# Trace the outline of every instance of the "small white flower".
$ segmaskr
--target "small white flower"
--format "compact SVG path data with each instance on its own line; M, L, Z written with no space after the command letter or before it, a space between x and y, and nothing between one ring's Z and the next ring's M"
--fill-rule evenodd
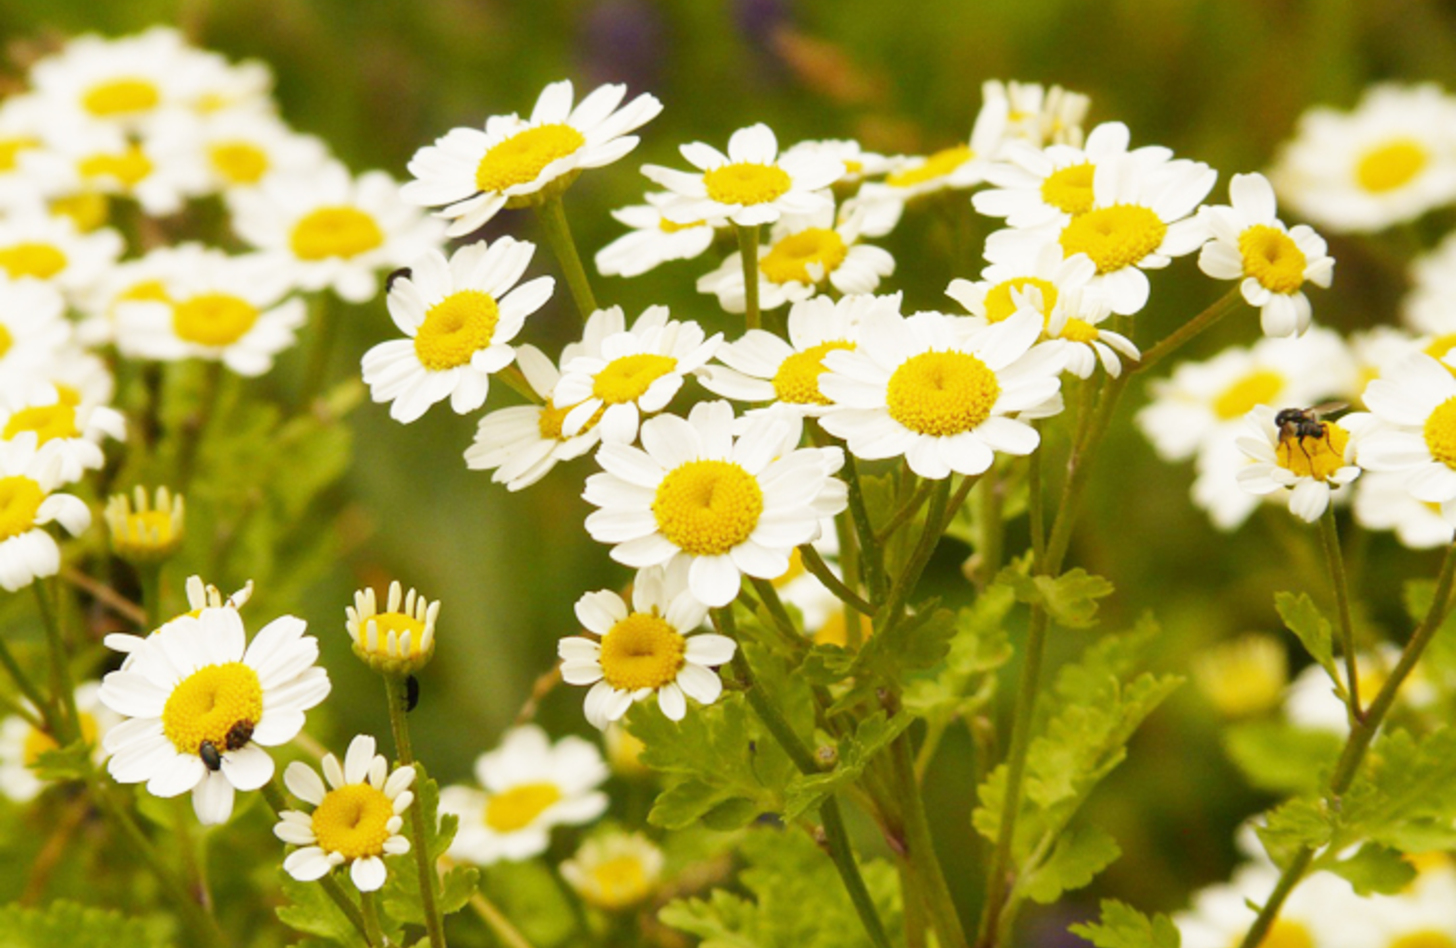
M33 799L47 786L35 769L42 754L59 748L54 737L18 713L0 720L0 792L13 801L23 804ZM91 761L97 765L103 764L106 755L100 740L120 719L98 701L99 681L84 682L75 689L75 704L82 738L92 746ZM34 716L36 710L23 700L21 705Z
M636 277L668 261L694 259L713 245L717 224L726 225L726 221L718 222L704 220L687 223L676 223L663 216L662 208L675 199L671 193L651 192L645 196L647 204L627 206L611 212L613 218L633 229L599 250L594 259L598 270L604 276Z
M559 868L562 876L577 894L590 905L606 911L621 911L640 904L652 895L660 880L665 858L662 850L641 834L617 831L593 837L583 844L572 858L562 862Z
M298 881L316 881L336 868L349 862L350 879L360 892L378 891L387 880L387 869L382 857L409 853L410 841L400 833L404 814L415 798L409 788L417 775L414 766L403 766L390 773L386 757L376 754L374 737L358 735L350 742L342 767L335 756L327 753L322 760L323 777L302 761L291 762L284 772L284 781L292 795L313 806L312 813L292 810L281 811L273 832L283 842L300 847L287 855L282 867Z
M44 525L55 521L73 535L78 535L90 526L91 511L82 500L69 494L54 492L61 482L60 472L63 461L57 454L38 452L36 435L25 433L0 442L0 587L12 593L36 580L56 574L60 568L60 548Z
M1240 943L1256 917L1255 905L1272 891L1279 878L1279 870L1263 859L1237 870L1230 882L1210 886L1195 894L1191 908L1174 916L1183 948L1226 948ZM1264 944L1293 945L1342 944L1354 920L1358 919L1364 901L1355 895L1349 883L1332 873L1319 872L1311 875L1291 892Z
M782 153L785 158L794 158L801 155L824 157L840 161L844 167L844 172L834 183L835 187L856 184L870 177L875 177L892 171L896 164L895 160L879 154L866 151L859 142L852 140L808 140L797 142Z
M1371 430L1360 439L1358 459L1361 466L1376 471L1405 472L1405 488L1419 501L1442 505L1443 515L1456 510L1456 378L1447 366L1424 354L1415 354L1403 361L1390 378L1374 379L1367 388L1363 400L1374 417Z
M20 388L0 389L0 442L33 436L41 456L61 459L57 473L62 483L72 483L81 479L85 471L101 469L105 460L101 447L103 438L126 440L125 417L113 408L84 400L75 391L64 391L61 386L38 383Z
M203 193L206 186L206 173L193 158L196 138L195 121L189 117L175 115L156 119L158 132L138 140L119 128L99 125L85 126L54 137L55 149L65 157L71 169L71 184L66 190L67 196L106 194L133 198L149 216L159 217L178 213L188 198Z
M189 108L195 91L193 83L200 75L207 57L188 47L179 30L158 26L128 37L108 38L90 34L72 39L57 53L36 62L28 75L38 97L47 103L56 121L72 124L86 123L110 126L132 132L148 130L159 116Z
M1450 544L1456 531L1456 507L1452 507L1450 520L1442 513L1445 505L1426 503L1418 500L1405 488L1405 475L1400 473L1367 471L1356 483L1353 507L1354 520L1363 528L1369 530L1392 530L1402 545L1412 549L1429 549Z
M1058 85L1047 87L1034 83L1011 81L1003 82L994 79L985 81L982 86L983 100L988 102L1004 100L1007 106L1006 135L1010 139L1038 147L1054 144L1080 145L1082 141L1082 122L1090 105L1089 96L1067 90Z
M13 280L34 280L52 285L66 295L69 301L81 301L115 263L124 249L124 241L116 231L104 227L81 235L69 219L35 212L29 212L0 218L0 275Z
M189 610L181 614L198 618L204 608L222 608L241 609L251 597L253 589L253 580L248 580L243 587L227 596L214 585L204 583L199 575L191 575L185 581L185 589ZM134 660L133 654L147 641L159 632L160 628L144 636L125 633L112 633L105 636L102 642L106 647L125 654L121 668L128 669Z
M1276 425L1276 409L1264 404L1251 410L1245 419L1244 432L1237 442L1240 449L1255 462L1239 471L1237 477L1241 487L1250 493L1263 495L1287 489L1290 512L1308 523L1318 520L1328 508L1331 492L1353 481L1362 472L1354 464L1355 444L1350 431L1337 422L1317 422L1320 434L1306 434L1296 426Z
M858 197L869 205L891 202L903 205L915 198L947 189L964 190L984 181L988 170L1002 155L1007 144L1010 104L999 84L989 83L983 86L985 99L974 123L968 141L923 156L903 157L894 160L895 167L880 181L865 183Z
M269 110L230 108L187 121L189 128L173 131L185 143L188 160L198 168L196 175L201 182L203 193L225 193L262 187L275 178L306 176L323 167L329 159L328 147L318 137L296 133Z
M34 372L39 364L49 363L72 338L71 324L64 318L66 303L59 290L52 286L31 280L15 282L0 281L0 380L0 388L9 389L13 386L9 381L24 372Z

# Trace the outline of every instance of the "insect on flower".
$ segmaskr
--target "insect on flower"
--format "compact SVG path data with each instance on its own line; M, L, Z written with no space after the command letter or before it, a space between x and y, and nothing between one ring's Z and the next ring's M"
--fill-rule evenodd
M1328 401L1307 409L1287 408L1280 410L1275 416L1274 421L1279 433L1279 451L1288 455L1296 445L1309 461L1315 460L1310 453L1311 447L1306 440L1323 441L1328 449L1328 427L1321 417L1348 408L1348 403L1337 401Z

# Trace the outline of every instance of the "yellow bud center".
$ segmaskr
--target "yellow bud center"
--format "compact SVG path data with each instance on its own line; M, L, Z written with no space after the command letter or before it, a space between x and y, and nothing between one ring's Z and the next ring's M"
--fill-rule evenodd
M643 395L654 381L676 369L677 361L672 357L651 353L641 353L619 357L609 362L593 379L593 395L609 405L631 402Z
M164 733L178 751L184 754L198 754L203 741L208 741L220 752L229 747L229 735L240 726L250 729L261 719L263 708L263 692L258 676L252 668L240 661L201 667L176 685L164 706L162 717Z
M1281 434L1276 450L1276 458L1279 465L1297 476L1312 477L1323 482L1345 465L1344 454L1349 438L1348 431L1338 426L1321 422L1322 433L1319 437L1301 436L1293 433Z
M94 116L105 118L145 112L156 107L161 99L159 91L151 81L136 77L121 77L92 86L82 97L82 106Z
M39 445L55 439L79 438L80 432L76 423L76 411L74 406L63 401L59 401L54 405L28 407L15 412L8 419L0 436L5 440L11 440L21 433L27 431L36 432Z
M757 524L764 507L762 490L757 480L736 463L717 460L698 460L684 463L670 471L658 485L652 505L652 510L660 532L672 543L689 554L697 556L715 556L725 554L749 538Z
M269 164L267 153L256 145L245 141L218 142L209 148L208 155L214 170L226 182L237 185L252 185L261 180L268 170Z
M1241 417L1254 407L1261 404L1272 404L1287 384L1285 377L1280 373L1271 369L1262 368L1251 371L1228 386L1214 401L1212 407L1215 415L1222 420L1230 420Z
M62 271L67 266L67 259L64 253L53 245L36 242L22 242L0 249L0 267L13 279L32 277L43 280L50 279Z
M1058 300L1058 291L1055 285L1049 281L1038 277L1015 277L993 286L987 293L984 301L987 321L993 323L1002 321L1015 313L1015 303L1012 291L1024 291L1028 288L1034 287L1040 291L1042 302L1041 312L1044 315L1052 310Z
M202 346L225 347L238 341L253 327L260 315L257 308L239 297L223 293L210 293L200 295L176 304L173 309L173 330L179 338Z
M740 162L721 166L704 174L703 181L709 198L726 205L753 205L771 202L787 193L792 188L792 181L788 174L776 166L750 162Z
M542 813L562 799L562 793L556 784L548 782L539 782L518 785L488 798L485 809L484 823L497 833L510 833L529 827L540 817Z
M1090 161L1056 170L1045 179L1041 187L1041 196L1045 203L1063 212L1074 216L1086 213L1092 209L1094 199L1093 182L1095 167Z
M102 153L89 156L78 162L78 171L85 178L105 177L115 178L124 187L133 187L151 174L154 167L151 161L139 146L133 145L118 153Z
M21 474L0 478L0 542L19 535L33 528L38 510L46 495L35 481Z
M660 616L644 613L632 613L614 625L602 639L600 659L605 681L614 688L630 692L642 689L657 689L673 681L685 663L686 639Z
M1244 230L1239 236L1239 249L1242 256L1245 277L1252 277L1271 292L1291 294L1299 290L1302 285L1307 261L1306 256L1284 230L1268 225L1254 225Z
M931 351L913 356L900 365L891 376L887 390L887 406L891 417L911 431L934 437L948 437L974 429L989 417L1000 393L999 384L994 373L974 354L956 351Z
M1356 179L1360 187L1369 192L1381 194L1397 189L1407 184L1423 171L1429 162L1430 156L1425 146L1417 140L1404 138L1394 140L1366 152L1360 159L1355 169Z
M802 352L796 352L782 361L772 380L776 396L779 401L794 404L807 404L828 405L832 402L819 391L818 377L825 371L822 361L827 352L838 350L854 351L856 343L840 340L835 340L818 344Z
M1456 469L1456 396L1452 396L1436 407L1427 418L1423 429L1424 439L1433 458L1451 468Z
M295 226L290 237L290 246L295 256L304 261L318 261L332 257L351 258L380 246L384 243L384 235L376 221L364 212L350 206L330 206L319 208L302 217Z
M892 173L886 177L886 184L895 187L909 188L921 184L927 183L948 175L974 157L974 151L966 143L935 152L917 166Z
M170 296L164 282L159 279L151 279L141 281L133 285L118 295L118 301L170 302Z
M1109 207L1089 211L1072 219L1062 231L1059 240L1067 258L1077 253L1086 253L1096 265L1098 274L1110 273L1138 263L1161 246L1168 229L1152 210L1139 205L1119 204Z
M623 855L604 860L590 869L590 876L595 885L593 891L582 894L602 909L619 909L633 905L643 900L652 890L640 859L631 855Z
M319 846L327 852L339 854L350 860L383 855L384 844L390 835L388 824L394 814L392 802L386 794L367 783L345 785L329 791L312 814L311 825Z
M409 633L410 650L407 657L419 657L422 652L422 642L426 623L407 614L396 612L383 612L363 620L364 624L375 623L378 630L377 653L394 657L398 655L398 643L394 653L389 653L390 632L394 633L396 643L402 642L404 634Z
M779 240L759 261L760 271L769 281L780 284L791 282L814 284L821 282L842 264L848 254L848 248L838 233L828 228L809 228Z
M500 192L512 187L532 183L550 163L571 154L585 145L586 140L578 130L568 124L546 124L522 131L490 148L481 159L476 169L475 180L477 189L482 192Z
M417 356L424 367L432 371L442 371L468 364L475 352L488 348L499 320L499 307L490 294L477 290L461 290L431 306L416 333L414 345Z

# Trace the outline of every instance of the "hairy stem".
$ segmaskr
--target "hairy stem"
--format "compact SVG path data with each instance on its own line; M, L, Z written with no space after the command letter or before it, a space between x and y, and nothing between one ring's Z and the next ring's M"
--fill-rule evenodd
M1336 522L1334 506L1330 504L1321 518L1321 538L1332 585L1334 589L1339 620L1340 640L1345 662L1349 717L1352 724L1363 717L1359 693L1359 682L1354 634L1347 577L1343 562L1341 545Z
M751 330L760 328L761 320L759 298L759 274L758 253L760 233L760 225L735 225L740 253L745 289L745 329Z
M439 880L428 849L422 797L417 794L409 809L412 835L411 848L419 874L421 900L426 929L432 948L446 948L446 940L436 894ZM398 758L401 766L414 766L415 762L408 729L406 706L406 676L384 675L387 705Z

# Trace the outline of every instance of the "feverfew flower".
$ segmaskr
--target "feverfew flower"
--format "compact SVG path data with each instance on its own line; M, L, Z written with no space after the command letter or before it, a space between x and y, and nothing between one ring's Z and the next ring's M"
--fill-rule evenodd
M1254 463L1240 470L1237 476L1240 486L1248 492L1261 495L1284 489L1289 491L1289 511L1307 522L1317 521L1328 508L1331 492L1353 481L1362 472L1353 463L1355 450L1350 431L1338 423L1316 422L1319 434L1305 433L1302 423L1279 425L1275 409L1264 404L1251 410L1245 421L1244 433L1237 441L1238 446Z
M36 770L41 754L59 749L54 737L19 714L13 714L0 721L0 793L17 803L25 803L35 798L47 785ZM120 719L98 702L99 682L84 682L75 689L75 701L82 739L93 747L92 761L98 765L104 762L105 756L100 740ZM22 702L22 707L35 717L35 709L27 702Z
M846 440L851 454L869 460L904 456L912 471L925 478L942 479L953 473L976 476L990 467L996 451L1023 456L1035 450L1040 440L1036 430L1016 417L1040 411L1057 399L1063 360L1056 346L1035 346L1044 329L1041 316L1026 308L997 323L965 334L957 318L934 312L877 318L861 326L855 351L834 350L823 358L828 371L819 378L820 391L837 406L818 421L827 432Z
M203 57L188 47L177 29L154 27L138 34L114 39L91 34L70 40L61 51L34 64L28 76L39 99L46 102L58 121L107 125L133 132L144 131L163 114L188 108Z
M126 667L105 676L100 694L102 703L131 719L108 733L103 744L112 755L108 770L119 783L146 782L149 793L168 798L192 790L194 810L202 824L224 823L231 815L235 790L256 790L273 778L275 762L263 748L281 745L296 736L304 725L304 712L321 703L331 690L327 672L317 666L318 642L305 634L306 622L289 615L273 620L247 644L242 620L234 607L209 608L173 619L133 651Z
M73 172L65 193L69 198L84 195L122 195L136 200L146 214L156 217L174 214L181 209L187 197L202 193L205 187L205 172L193 159L195 131L191 118L170 119L159 119L165 125L171 125L177 130L170 134L156 134L137 140L118 127L84 126L55 137L55 150L64 156Z
M513 114L488 117L483 130L457 127L416 153L407 167L416 180L404 184L401 196L410 203L428 207L443 207L438 216L451 220L447 235L455 238L473 232L492 218L503 208L529 206L563 191L583 169L601 167L620 159L635 147L639 138L629 134L656 116L663 107L651 94L640 95L619 109L626 92L626 85L602 85L573 107L573 87L569 79L547 85L539 97L528 121Z
M1240 289L1246 302L1261 309L1261 324L1265 336L1287 336L1303 334L1309 327L1312 307L1301 289L1306 282L1326 288L1332 281L1334 260L1326 254L1326 242L1305 224L1289 229L1277 218L1274 191L1262 174L1235 175L1228 188L1233 206L1203 206L1198 213L1214 239L1204 245L1199 256L1200 269L1214 279L1241 280Z
M668 414L642 424L642 447L605 443L595 456L604 470L587 479L584 497L599 509L587 517L586 526L595 541L612 544L611 558L638 569L684 561L689 562L688 586L701 603L711 607L725 606L738 594L742 575L772 580L788 569L791 548L818 538L822 518L835 515L847 506L847 486L832 476L844 463L839 448L798 449L801 427L792 417L776 414L748 417L737 430L729 403L719 401L696 404L686 419Z
M99 469L105 462L100 445L104 438L125 440L125 418L118 410L80 398L80 393L65 390L60 386L37 383L0 391L0 440L9 441L33 435L41 454L60 458L59 476L64 484L80 480L85 471Z
M915 198L946 189L962 190L983 182L988 167L1001 157L1007 138L1007 125L1010 106L1005 97L994 93L996 87L989 85L983 88L989 93L973 125L968 141L922 156L896 159L894 168L881 181L867 182L858 196L867 203L893 202L903 204Z
M1272 865L1262 861L1245 866L1235 873L1231 882L1208 887L1196 894L1191 908L1174 916L1184 948L1227 948L1240 943L1258 913L1250 906L1267 897L1278 881L1279 871ZM1318 871L1307 878L1293 891L1281 909L1279 917L1263 943L1267 945L1321 945L1341 943L1340 934L1359 913L1363 901L1356 896L1348 882L1332 873Z
M124 248L124 241L116 231L104 227L82 235L69 219L31 211L0 218L0 275L13 280L35 280L55 286L71 301L80 301L116 262Z
M1443 514L1443 505L1426 503L1416 499L1405 489L1405 475L1400 473L1366 471L1356 483L1352 509L1356 523L1366 530L1392 530L1401 544L1412 549L1428 549L1450 544L1456 531L1456 509L1452 509L1452 517L1449 521Z
M1406 473L1405 489L1419 501L1441 505L1444 517L1456 510L1456 377L1444 364L1422 353L1406 359L1391 377L1373 380L1365 391L1364 401L1374 418L1370 429L1359 441L1359 465L1374 470Z
M242 588L227 596L213 584L205 584L199 575L191 575L185 582L185 591L189 609L181 614L198 619L203 609L220 608L240 609L250 600L253 590L253 580L248 580ZM132 653L138 651L142 645L159 632L160 628L145 635L122 633L110 633L104 637L103 643L106 647L125 655L121 667L128 670L133 660ZM162 628L167 627L164 621Z
M163 562L176 552L184 539L185 505L183 495L173 493L165 486L159 486L150 498L142 485L136 485L130 498L124 493L112 494L103 513L110 533L112 553L135 566Z
M726 155L702 142L680 146L681 155L702 173L687 173L653 165L642 166L645 175L675 194L678 198L662 207L663 215L673 222L686 223L725 218L742 227L776 222L783 214L813 214L833 201L824 190L837 181L845 169L842 160L826 155L806 153L779 156L777 139L771 129L762 123L735 131L730 138Z
M298 847L285 858L283 868L297 880L306 882L320 879L339 866L350 863L350 880L361 893L380 890L388 875L383 856L409 853L410 841L400 833L404 814L414 799L409 788L417 775L414 766L403 766L390 773L386 757L376 754L374 737L359 734L351 741L342 766L334 755L328 753L322 760L323 778L312 768L300 761L291 762L284 772L284 782L293 795L314 807L311 813L292 810L281 811L273 832L281 841Z
M552 744L544 731L536 725L525 725L509 731L495 750L478 757L473 771L483 790L465 786L446 786L440 792L440 812L456 814L461 823L448 852L450 858L485 866L501 860L517 861L532 858L548 849L551 828L560 825L580 825L597 819L608 807L608 796L598 789L610 774L596 745L572 735Z
M1089 96L1069 91L1056 84L1046 88L1039 84L1012 80L1004 83L995 79L985 81L982 86L983 100L989 102L1005 100L1007 106L1006 131L1007 138L1039 147L1054 144L1080 145L1082 141L1082 122L1090 105Z
M60 570L60 549L44 525L55 521L73 535L78 535L90 525L91 511L82 500L69 494L53 492L61 483L62 459L53 453L39 453L35 434L26 434L0 442L0 587L9 592L20 590L36 579L55 575Z
M594 259L598 270L604 276L635 277L647 272L668 261L694 259L712 246L716 233L714 221L704 220L687 223L676 223L663 216L662 208L675 198L670 192L652 192L645 195L646 204L626 206L611 212L613 218L633 229L599 250Z
M516 355L510 343L530 316L549 300L555 280L542 276L516 286L534 254L535 244L503 237L491 244L481 241L461 247L448 260L434 249L413 262L407 275L394 280L387 297L389 311L397 327L410 338L377 343L362 358L363 378L375 403L391 402L390 417L405 424L418 420L431 405L447 398L456 414L477 410L487 399L490 375L508 366Z
M589 904L604 911L623 911L644 902L653 894L660 880L664 862L663 851L642 834L617 831L595 836L584 843L573 857L561 863L559 872L576 893Z
M350 636L355 654L377 671L392 675L402 675L416 672L425 666L433 656L435 627L440 609L440 600L431 602L411 588L406 593L398 580L390 583L385 610L380 611L377 598L372 587L356 591L353 606L346 607L346 630Z
M852 140L807 140L796 143L783 152L783 157L790 158L805 154L839 160L844 165L844 172L834 183L835 187L854 185L869 177L879 176L893 170L896 164L894 159L864 150L859 142Z
M318 137L296 133L270 111L259 109L229 109L189 121L185 136L191 161L199 165L203 193L224 193L261 187L276 178L308 175L325 165L329 159L328 147Z
M72 336L71 325L64 317L66 306L64 298L55 287L32 280L15 282L0 280L0 377L11 378L22 372L33 371L37 365L50 362L58 351L70 341Z
M732 639L717 634L699 632L709 610L690 591L685 563L679 559L666 569L656 567L640 570L633 584L631 609L617 593L607 590L584 594L576 605L577 618L596 639L578 635L561 639L559 643L563 680L574 685L593 685L584 702L588 722L601 729L624 715L632 703L656 694L659 708L671 720L682 720L686 713L685 695L705 705L714 702L722 692L722 683L714 669L732 659L736 646Z

